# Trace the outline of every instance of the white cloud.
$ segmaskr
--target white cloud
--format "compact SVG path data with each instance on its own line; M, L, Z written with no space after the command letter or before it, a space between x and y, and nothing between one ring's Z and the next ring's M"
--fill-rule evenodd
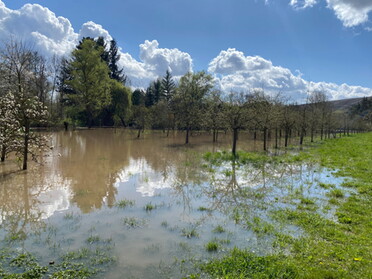
M234 91L243 91L248 92L253 89L258 88L264 89L268 94L276 94L280 92L285 96L291 98L291 100L300 102L305 100L308 91L316 90L320 90L326 93L331 100L356 97L360 97L372 95L372 89L356 86L350 86L346 84L339 85L332 83L320 82L316 83L307 81L302 78L302 72L296 71L297 75L293 74L289 69L279 66L274 66L271 61L265 59L259 56L245 56L243 52L231 48L225 51L221 51L219 55L212 60L209 65L208 71L214 75L218 87L225 92Z
M333 10L338 19L342 22L345 27L352 27L360 25L364 23L368 22L368 15L372 10L372 0L326 0L327 6L329 9ZM310 8L319 2L316 0L290 0L289 5L296 9L301 9Z
M95 38L102 36L108 42L112 39L111 34L100 25L90 21L82 25L79 34L75 32L69 20L61 16L57 16L47 8L37 4L27 4L17 10L12 10L7 8L4 3L0 0L0 38L5 40L11 36L24 41L32 43L38 51L47 57L51 57L55 54L62 56L68 56L82 37L90 37ZM159 76L163 76L166 70L170 69L174 76L180 76L192 70L192 60L189 54L176 49L159 48L159 43L156 40L152 41L146 41L140 45L140 58L142 61L137 60L128 53L120 51L121 58L118 64L123 67L125 72L129 77L134 87L147 87L150 82Z
M297 9L303 9L307 8L312 7L316 4L317 4L317 1L315 0L291 0L290 3L291 6Z
M372 0L327 0L328 6L329 8L333 9L338 19L340 19L345 27L351 27L359 25L368 21L368 15L372 10Z
M296 100L305 99L308 88L326 91L332 99L366 96L372 94L372 90L358 86L340 85L325 82L315 83L304 80L300 72L293 74L289 69L278 66L274 66L272 62L259 56L245 56L243 52L231 48L222 52L210 62L208 70L215 76L218 87L225 91L233 91L249 90L253 88L262 88L268 92L276 93L280 91ZM52 54L62 55L68 55L82 37L87 36L94 37L103 36L108 42L113 37L100 25L90 21L84 24L78 33L75 32L69 20L61 16L57 16L50 10L37 4L27 4L17 10L8 9L4 3L0 0L0 38L5 39L11 36L34 43L36 49L49 58ZM149 82L164 74L167 69L171 70L174 76L178 77L192 70L192 59L190 55L177 49L160 48L157 40L147 41L140 45L140 59L138 60L120 49L121 58L119 63L132 82L132 87L147 87ZM330 7L350 7L355 10L367 13L372 8L371 0L357 0L353 1L343 0L327 0ZM303 1L291 0L292 5L315 5L315 0L307 0ZM361 20L350 23L354 24ZM347 18L346 13L343 18Z
M150 71L157 75L164 75L167 69L171 68L173 76L178 76L183 75L188 72L192 70L192 59L190 55L177 49L171 49L159 48L159 44L156 40L150 41L146 40L143 44L140 45L140 59L143 61Z
M51 53L63 54L72 49L76 42L77 37L68 19L62 17L58 17L48 9L36 4L27 4L18 10L11 10L5 7L4 3L0 0L0 37L5 39L12 36L22 40L34 43L36 48L48 55L53 54Z
M87 21L89 22L83 24L82 28L80 29L79 36L79 40L80 40L85 37L89 37L94 38L102 37L104 38L106 42L110 42L112 39L112 38L108 31L103 28L102 26L91 21Z

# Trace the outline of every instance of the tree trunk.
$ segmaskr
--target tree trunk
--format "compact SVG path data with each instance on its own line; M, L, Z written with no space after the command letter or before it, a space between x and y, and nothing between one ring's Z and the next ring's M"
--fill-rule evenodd
M235 157L236 155L236 148L238 136L238 130L239 129L235 128L233 130L233 140L232 153Z
M4 162L5 161L6 151L6 146L4 145L2 146L1 155L1 162Z
M120 119L123 127L125 127L125 122L122 116L120 116Z
M290 130L286 128L285 131L285 147L289 146L288 145L289 131Z
M139 128L138 131L137 138L140 138L141 132L141 128Z
M278 130L276 127L275 132L275 149L278 149Z
M191 128L187 127L186 132L185 144L188 144L189 142L189 133L190 129Z
M23 170L27 170L28 151L29 139L30 125L29 120L26 120L25 126L24 143L23 160Z
M267 149L267 128L264 128L263 131L263 150L266 151Z

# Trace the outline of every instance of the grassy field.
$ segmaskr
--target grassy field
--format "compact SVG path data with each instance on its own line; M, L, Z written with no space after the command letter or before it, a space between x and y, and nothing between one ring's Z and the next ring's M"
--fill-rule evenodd
M235 248L227 255L219 259L215 259L197 266L199 271L186 277L189 278L329 278L372 278L372 133L367 133L342 138L329 140L309 148L295 156L284 156L271 158L256 154L241 154L239 160L245 162L293 160L300 162L312 161L318 163L327 168L334 169L338 176L348 177L342 186L351 189L352 194L345 199L343 191L336 189L329 191L329 202L338 207L332 220L323 217L314 211L306 210L306 206L311 206L312 201L303 200L304 210L298 209L294 210L284 209L272 212L272 217L279 222L298 226L304 230L303 237L295 238L285 234L277 233L274 245L279 253L267 256L258 256L250 252ZM326 188L331 185L321 185ZM212 160L216 158L206 158Z

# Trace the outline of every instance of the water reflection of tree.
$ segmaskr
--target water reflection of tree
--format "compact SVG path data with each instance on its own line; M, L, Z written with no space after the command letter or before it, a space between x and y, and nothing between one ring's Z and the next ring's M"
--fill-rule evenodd
M112 130L91 130L87 131L66 132L57 134L55 139L57 150L61 155L56 166L64 177L71 179L73 181L72 186L73 196L72 200L85 213L89 212L93 209L101 208L104 203L111 207L115 202L115 198L117 190L114 184L120 171L129 164L129 158L132 142L126 139L119 129L116 133Z
M22 240L26 238L29 230L34 231L39 228L43 227L42 217L44 214L41 207L42 202L39 199L40 195L48 191L53 185L44 182L44 174L41 172L33 170L28 170L30 171L14 174L0 180L0 202L1 228L7 232L9 240L14 239L14 240L18 239Z
M305 183L307 178L314 182L314 173L313 166L309 165L304 166L300 164L270 164L265 162L253 164L246 164L242 165L238 162L237 161L226 162L221 166L213 166L215 171L209 171L205 170L204 176L200 175L200 169L196 180L190 184L189 176L185 175L178 175L177 182L174 186L175 193L179 195L184 203L185 208L191 208L192 200L201 196L206 197L204 206L214 211L217 210L225 215L230 216L236 221L236 216L238 215L248 221L256 216L262 218L268 218L268 212L276 206L279 200L297 189L298 185ZM192 172L193 168L187 168L182 172L185 174Z

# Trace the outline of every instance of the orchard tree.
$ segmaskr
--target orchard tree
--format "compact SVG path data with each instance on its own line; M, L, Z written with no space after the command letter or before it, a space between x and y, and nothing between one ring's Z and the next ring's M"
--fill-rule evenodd
M249 123L253 118L252 102L252 98L248 94L242 93L231 92L228 96L226 102L224 103L224 107L223 112L227 126L232 132L233 137L232 140L232 152L233 156L236 156L236 152L238 136L240 130L246 128Z
M3 96L2 103L5 110L11 110L7 116L13 118L13 122L11 130L18 130L14 136L9 135L12 138L11 149L6 150L5 153L13 151L22 158L23 164L21 169L27 170L28 156L30 152L34 160L39 149L46 145L46 139L31 132L31 125L40 124L45 124L47 119L47 110L40 97L39 80L48 80L46 75L40 76L40 72L38 69L42 60L40 56L29 47L22 42L11 39L10 42L4 45L0 52L2 71L5 71L6 75L2 77L3 89L10 92ZM5 140L8 149L9 147L9 141ZM3 120L3 123L9 123L9 120ZM3 139L8 136L6 131Z
M215 90L211 92L211 94L207 97L206 106L206 112L204 120L204 125L207 129L212 131L212 134L213 142L217 142L218 138L218 131L221 129L225 129L226 125L226 120L223 109L224 107L223 101L221 99L222 92Z
M177 120L179 127L186 130L186 134L185 143L188 144L189 142L189 134L192 128L200 125L205 112L205 108L204 104L206 96L213 87L213 77L203 72L193 73L189 72L183 76L180 80L178 89L175 96L174 103L174 107Z
M1 158L1 162L5 161L7 154L15 150L19 143L18 139L22 136L20 130L21 125L17 118L17 105L15 97L10 91L8 93L0 97L0 136Z

